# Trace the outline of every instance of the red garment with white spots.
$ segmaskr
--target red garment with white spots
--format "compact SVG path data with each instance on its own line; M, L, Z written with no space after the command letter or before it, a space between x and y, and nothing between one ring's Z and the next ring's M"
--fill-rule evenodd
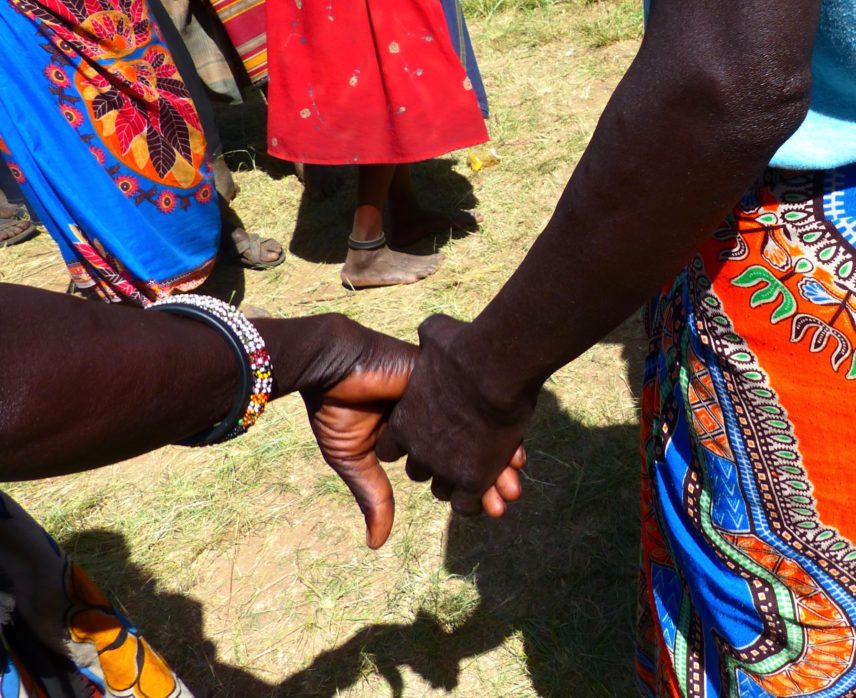
M268 143L270 154L292 161L323 164L407 163L422 160L486 141L488 136L473 89L453 48L440 1L433 0L267 0L270 65Z

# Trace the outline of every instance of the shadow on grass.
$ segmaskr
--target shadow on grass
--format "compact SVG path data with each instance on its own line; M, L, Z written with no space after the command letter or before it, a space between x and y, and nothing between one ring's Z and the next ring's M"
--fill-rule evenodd
M318 656L311 665L276 688L275 696L332 696L361 680L369 667L384 676L396 698L405 694L399 667L407 666L436 688L455 689L467 659L498 647L513 634L521 638L529 677L538 696L634 696L633 650L639 535L638 423L595 429L585 427L562 410L551 392L543 391L527 443L530 458L523 500L513 506L502 522L453 516L447 532L446 567L451 573L475 578L481 603L464 623L451 627L441 611L422 610L411 625L370 625L339 647ZM626 323L605 341L622 343L634 394L639 396L646 342L637 318Z
M301 198L294 232L289 248L291 253L307 261L315 263L343 263L347 252L347 238L352 226L356 196L356 168L340 169L343 176L343 185L336 196L321 199L305 191ZM411 169L415 189L419 198L420 205L429 210L446 211L474 209L479 204L469 179L454 171L454 160L441 158L414 164ZM407 248L407 252L414 254L430 254L449 239L466 236L470 231L455 231L427 238L419 243Z
M244 298L246 286L245 275L246 271L237 261L229 259L221 253L211 274L206 281L192 293L212 296L236 306L240 306Z
M347 250L346 241L351 229L356 195L356 168L343 166L316 166L305 169L309 185L304 191L298 208L296 225L289 247L289 252L309 262L339 264L344 262ZM227 164L232 171L259 169L276 182L298 173L294 164L271 156L266 151L267 106L260 92L253 89L244 103L235 105L218 105L216 116ZM440 158L414 164L411 169L420 204L426 209L439 211L474 210L478 204L470 180L453 170L454 160ZM414 254L430 254L450 238L463 237L472 231L455 231L428 238L406 250Z
M317 656L310 666L275 686L243 670L217 662L214 646L204 637L201 605L185 596L156 592L156 580L130 562L123 537L106 531L83 532L61 542L82 565L93 567L99 581L125 602L128 616L145 623L146 634L198 696L334 696L375 672L384 677L394 697L406 694L401 668L408 667L436 688L455 689L468 659L495 648L514 635L522 640L524 662L538 696L633 696L633 636L638 555L638 424L588 429L563 411L550 391L543 392L527 444L530 456L524 497L501 522L452 517L447 533L446 568L452 573L473 578L480 594L479 606L461 622L450 621L440 609L422 609L410 624L379 624L366 627L341 646ZM638 320L629 321L606 340L623 344L634 394L639 395L645 343Z

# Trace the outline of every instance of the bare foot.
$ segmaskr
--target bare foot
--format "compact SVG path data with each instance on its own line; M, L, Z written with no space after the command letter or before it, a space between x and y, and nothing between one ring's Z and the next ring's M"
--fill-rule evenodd
M359 250L349 249L341 274L343 284L356 289L363 288L414 283L434 273L444 258L439 254L423 256L411 255L391 250L385 246L375 250Z
M474 231L485 218L478 212L456 211L447 213L420 209L409 209L407 213L391 211L391 220L389 240L391 245L396 248L409 246L426 237L437 234L449 234L454 231Z

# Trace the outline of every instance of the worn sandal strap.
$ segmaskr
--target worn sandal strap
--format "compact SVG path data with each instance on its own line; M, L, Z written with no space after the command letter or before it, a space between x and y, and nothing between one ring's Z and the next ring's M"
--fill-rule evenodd
M260 236L256 233L246 233L248 237L236 242L233 240L233 247L237 257L245 256L247 252L255 259L259 259L262 249L263 244L273 239L267 238L262 240Z
M261 236L255 233L247 233L247 237L239 241L234 241L234 239L230 239L228 245L224 245L224 249L229 256L239 260L244 264L252 268L270 268L279 264L285 259L285 255L284 250L277 259L265 261L261 258L264 248L267 243L277 243L273 238L266 238L262 239Z
M381 248L386 245L386 237L383 232L378 239L362 241L353 239L350 235L348 238L348 248L355 250L372 250Z
M248 237L237 242L233 242L233 254L235 257L239 257L243 256L246 251L250 250L252 254L251 248L253 247L253 241L251 236Z

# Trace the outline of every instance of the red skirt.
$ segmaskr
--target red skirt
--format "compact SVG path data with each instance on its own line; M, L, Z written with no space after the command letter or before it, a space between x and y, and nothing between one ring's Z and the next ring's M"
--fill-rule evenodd
M475 94L451 42L440 0L267 0L267 20L270 55L268 146L270 154L290 161L323 164L407 163L423 160L486 141L488 137Z

